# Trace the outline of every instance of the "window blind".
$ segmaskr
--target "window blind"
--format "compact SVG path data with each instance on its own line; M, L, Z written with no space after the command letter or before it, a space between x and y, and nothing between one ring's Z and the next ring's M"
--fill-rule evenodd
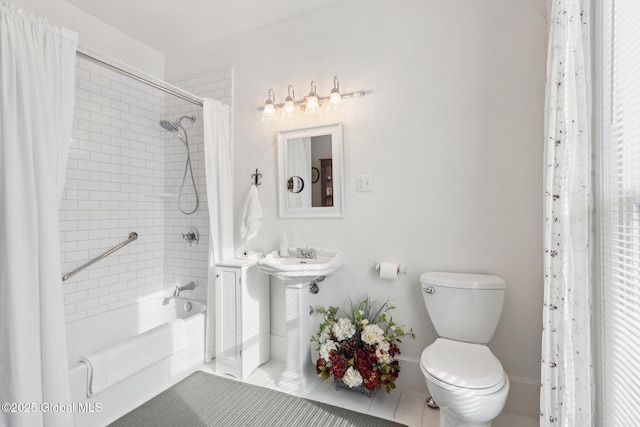
M640 0L604 0L601 16L602 92L602 182L599 200L601 204L602 262L602 294L603 418L605 426L640 426L640 24Z

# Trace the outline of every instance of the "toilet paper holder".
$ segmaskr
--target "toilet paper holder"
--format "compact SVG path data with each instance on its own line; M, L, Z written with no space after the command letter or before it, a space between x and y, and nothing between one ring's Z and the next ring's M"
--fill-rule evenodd
M400 274L406 274L406 266L404 265L398 264L397 273ZM380 271L381 262L378 262L376 263L375 264L375 269L376 271Z

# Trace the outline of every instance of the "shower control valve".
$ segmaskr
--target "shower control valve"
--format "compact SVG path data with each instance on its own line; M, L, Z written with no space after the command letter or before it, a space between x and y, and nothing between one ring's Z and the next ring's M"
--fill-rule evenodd
M182 237L185 241L189 242L190 246L193 247L197 245L199 241L199 234L198 230L192 227L188 227L183 234L182 232Z

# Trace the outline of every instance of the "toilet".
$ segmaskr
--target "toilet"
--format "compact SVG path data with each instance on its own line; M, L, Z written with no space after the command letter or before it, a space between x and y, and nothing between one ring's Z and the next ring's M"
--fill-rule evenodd
M492 420L498 416L504 407L509 389L509 380L500 362L493 354L487 345L494 333L500 317L506 288L505 282L497 276L473 274L438 272L425 272L420 277L423 298L430 318L439 337L421 353L420 367L431 395L440 408L440 427L490 427Z

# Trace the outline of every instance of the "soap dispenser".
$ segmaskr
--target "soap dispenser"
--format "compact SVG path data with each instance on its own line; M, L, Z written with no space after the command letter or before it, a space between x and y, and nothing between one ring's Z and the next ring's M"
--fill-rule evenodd
M287 233L283 233L283 234L280 241L279 249L279 253L280 257L288 257L289 255L289 243Z

